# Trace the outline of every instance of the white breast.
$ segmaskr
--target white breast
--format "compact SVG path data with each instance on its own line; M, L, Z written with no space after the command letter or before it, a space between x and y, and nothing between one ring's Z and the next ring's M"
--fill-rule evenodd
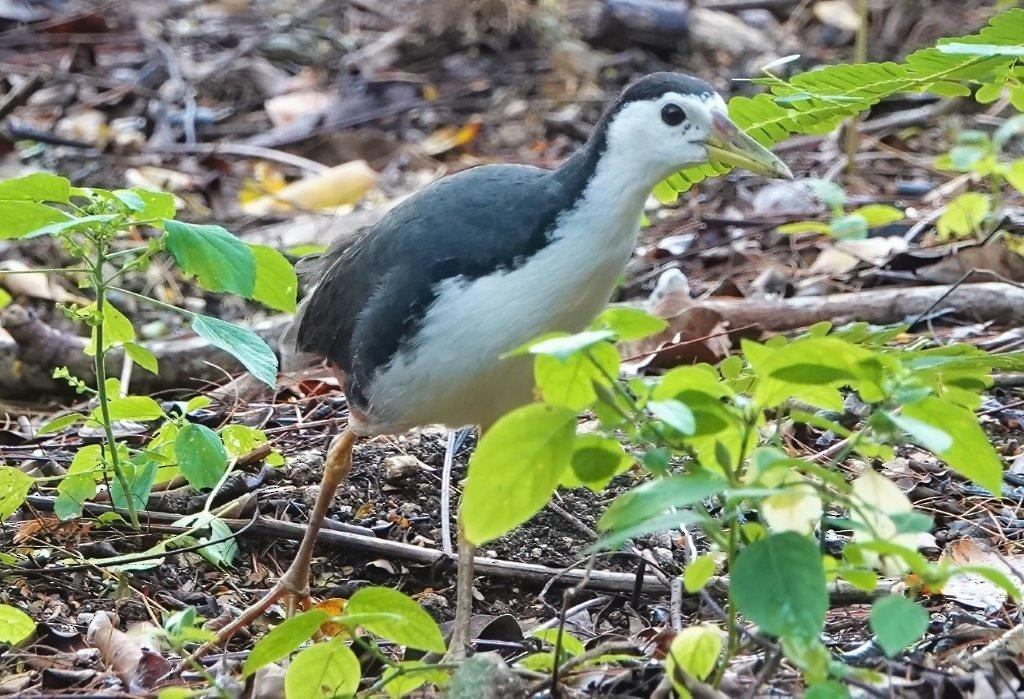
M584 328L607 303L635 245L646 187L622 182L623 173L602 173L599 168L577 206L562 216L555 225L559 236L515 270L499 272L467 282L460 278L446 280L424 318L415 342L377 376L368 395L371 421L362 432L397 433L418 425L440 423L454 427L472 424L487 425L512 408L531 400L533 393L532 361L529 357L501 359L507 352L548 331L576 332Z

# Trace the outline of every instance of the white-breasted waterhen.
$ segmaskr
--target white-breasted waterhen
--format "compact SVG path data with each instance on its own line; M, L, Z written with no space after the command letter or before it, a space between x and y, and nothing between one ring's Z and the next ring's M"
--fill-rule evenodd
M680 168L712 160L777 177L792 177L785 164L734 125L719 94L706 82L681 74L657 72L628 86L606 111L587 142L556 170L509 164L479 166L439 180L395 207L376 224L340 238L316 262L310 278L315 285L302 305L291 333L298 351L322 356L340 379L351 411L348 426L329 448L321 486L302 544L287 572L267 594L219 634L222 641L252 621L281 596L308 596L309 566L318 531L337 487L349 472L356 437L399 433L428 424L487 427L509 410L530 401L534 395L531 359L503 355L547 331L579 332L605 307L635 245L644 204L653 186ZM474 547L460 535L456 617L448 656L461 657L468 645Z

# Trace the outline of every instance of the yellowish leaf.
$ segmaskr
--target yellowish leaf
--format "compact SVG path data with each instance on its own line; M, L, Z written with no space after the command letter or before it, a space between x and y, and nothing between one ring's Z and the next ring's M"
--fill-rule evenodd
M434 156L467 144L473 141L479 133L482 127L482 122L475 116L462 127L449 126L443 127L434 132L421 143L421 149L426 155Z
M356 160L336 166L325 171L291 183L274 193L243 204L242 209L247 213L258 215L290 210L309 211L329 210L356 203L376 183L377 173L363 160Z

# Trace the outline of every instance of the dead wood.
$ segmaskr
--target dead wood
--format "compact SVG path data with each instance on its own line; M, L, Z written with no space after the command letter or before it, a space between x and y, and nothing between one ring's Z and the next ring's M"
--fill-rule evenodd
M93 359L84 353L88 338L62 332L44 323L23 307L15 305L7 308L0 318L0 325L10 338L0 339L0 399L37 398L41 395L66 395L71 391L66 383L52 378L53 369L66 365L73 375L86 379L93 375ZM212 383L223 383L226 377L245 371L240 363L228 353L211 346L201 338L193 336L143 343L160 361L160 373L155 375L140 369L133 371L131 385L134 392L145 393L178 388L201 389ZM256 323L249 327L274 347L289 318L281 316ZM114 348L108 353L107 368L110 375L119 376L124 359L121 349Z
M899 323L928 312L950 311L966 319L1014 324L1024 322L1024 287L1000 282L876 289L841 294L773 300L714 297L694 302L696 306L715 312L734 327L758 326L771 331L789 330L828 320L840 324L850 321L864 321L878 325ZM7 342L0 338L0 399L37 398L41 395L68 395L68 385L51 377L54 367L67 366L75 376L87 377L92 375L92 359L83 353L87 338L63 333L43 323L22 307L10 306L0 318L0 325L11 337ZM160 360L159 376L140 370L133 372L132 390L141 393L170 389L200 389L244 371L242 367L231 355L194 336L144 343ZM291 318L281 315L252 324L251 329L274 346ZM223 400L250 399L255 394L256 384L248 380L217 395ZM123 360L122 351L115 349L109 353L108 371L118 376Z
M634 573L576 568L562 568L477 556L474 561L477 574L522 581L539 585L549 584L554 578L567 587L585 582L585 588L609 592L633 593L639 581ZM352 532L325 528L318 533L318 543L365 555L391 558L435 567L452 558L443 551ZM271 540L300 541L306 532L305 524L282 521L257 515L254 519L223 519L233 531L250 535L261 535ZM829 585L831 603L835 606L869 602L873 598L888 594L895 581L882 580L872 593L866 593L841 580ZM140 511L139 516L144 523L173 522L179 515ZM644 589L651 591L665 591L667 585L655 575L644 575L641 583ZM55 498L43 496L28 496L31 506L41 509L52 509ZM728 576L715 576L708 583L709 588L723 595L728 587ZM84 509L89 514L111 511L112 506L86 502Z
M930 312L951 311L957 315L976 321L992 321L1014 325L1024 321L1024 287L1000 282L970 284L876 289L848 293L772 300L758 299L708 298L697 301L700 306L718 313L734 327L758 325L766 330L779 331L805 327L823 321L832 321L838 324L850 321L864 321L878 325L900 323Z

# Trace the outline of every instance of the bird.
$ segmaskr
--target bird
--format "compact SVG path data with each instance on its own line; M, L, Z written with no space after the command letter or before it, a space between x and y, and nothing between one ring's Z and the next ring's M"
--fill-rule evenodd
M483 164L439 179L397 205L372 226L338 236L326 251L306 264L310 286L285 341L297 353L324 359L337 378L349 406L348 424L328 448L321 485L302 542L288 570L269 591L217 635L222 643L281 599L309 598L309 565L316 540L334 493L351 467L353 445L358 438L398 434L426 425L477 426L482 434L505 413L534 399L532 365L529 358L508 353L544 333L582 331L607 305L635 247L646 200L655 185L677 170L712 161L779 178L793 178L786 164L742 131L729 117L723 97L705 81L681 73L658 72L632 82L609 104L586 142L555 170L515 164ZM455 622L448 646L448 659L464 658L469 646L474 547L464 536L459 515Z

